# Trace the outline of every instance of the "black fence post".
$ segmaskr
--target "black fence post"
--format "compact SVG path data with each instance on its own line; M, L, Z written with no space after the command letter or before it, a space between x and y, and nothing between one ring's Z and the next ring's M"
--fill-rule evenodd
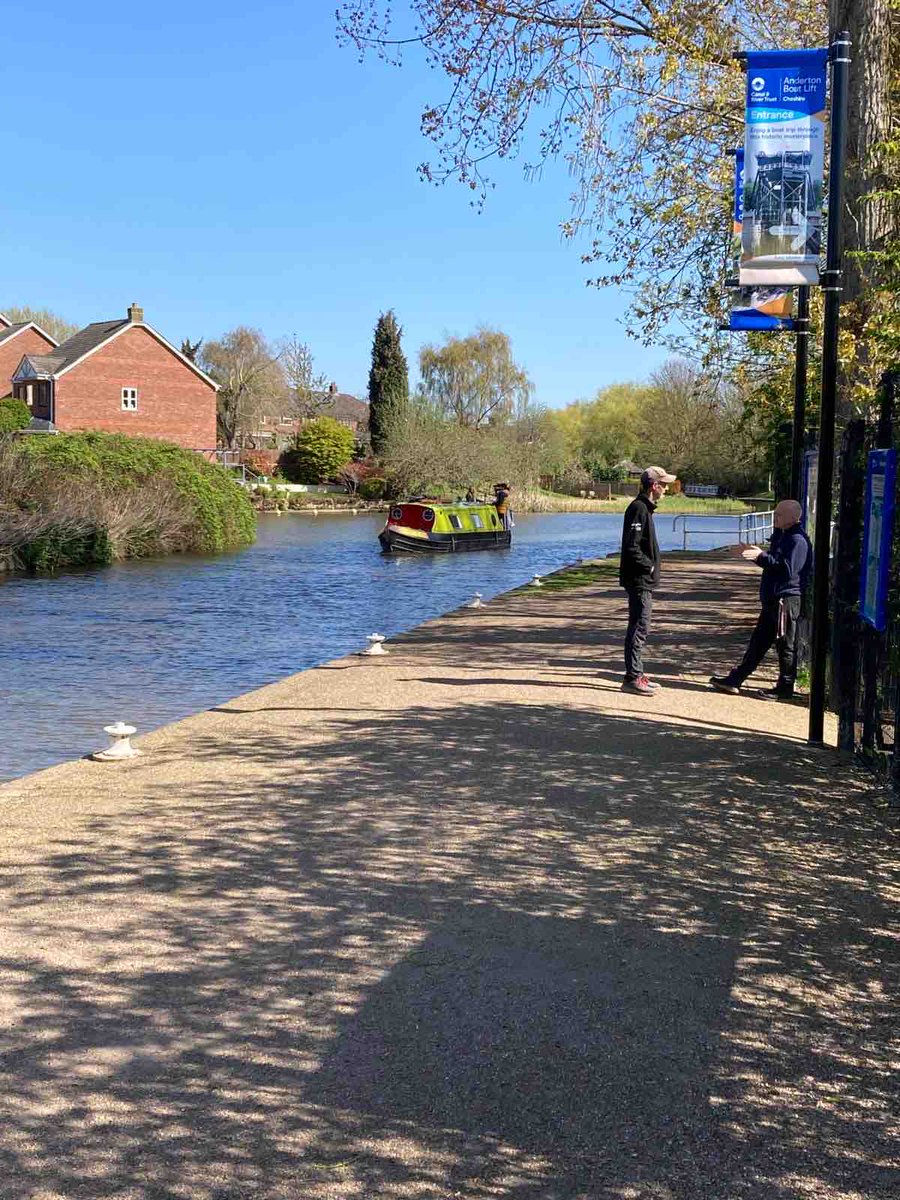
M857 612L860 578L861 543L865 479L864 463L865 423L861 418L848 423L843 435L840 456L840 494L833 584L834 610L832 650L834 699L838 714L838 750L852 753L855 748L857 708L857 681L859 654L860 624Z

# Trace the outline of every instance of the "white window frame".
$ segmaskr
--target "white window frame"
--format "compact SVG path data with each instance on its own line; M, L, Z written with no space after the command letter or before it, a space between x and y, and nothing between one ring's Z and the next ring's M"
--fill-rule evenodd
M121 407L122 411L137 411L138 407L138 399L139 393L137 387L122 387L121 392Z

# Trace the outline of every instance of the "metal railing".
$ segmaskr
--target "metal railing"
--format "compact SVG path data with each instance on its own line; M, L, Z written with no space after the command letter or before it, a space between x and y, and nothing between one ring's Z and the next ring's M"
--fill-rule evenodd
M711 528L709 524L696 525L692 528L688 524L692 514L680 514L673 518L673 532L677 532L679 524L682 521L683 549L688 549L688 539L691 534L701 534L720 533L727 536L734 532L735 542L745 544L760 544L769 539L773 531L773 510L740 514L733 518L735 525L722 527L718 526ZM716 521L729 519L716 517Z

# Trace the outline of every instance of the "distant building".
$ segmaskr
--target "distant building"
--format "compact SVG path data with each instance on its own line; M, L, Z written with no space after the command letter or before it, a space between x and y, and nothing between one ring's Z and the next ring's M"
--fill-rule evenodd
M43 354L54 350L58 345L57 341L33 321L14 323L0 312L0 398L13 394L13 376L24 354Z
M32 411L34 429L65 432L92 430L146 436L173 442L187 448L213 450L217 443L216 412L216 383L145 321L142 308L132 304L126 318L90 324L63 343L20 351L12 379L13 394L25 401ZM4 341L4 332L0 330L0 351Z
M315 414L306 418L286 413L260 416L256 429L249 435L259 448L284 448L290 443L306 422L322 416L331 417L347 427L360 442L368 442L368 428L369 408L368 404L349 394L338 391L336 383L332 382L327 391L314 399Z

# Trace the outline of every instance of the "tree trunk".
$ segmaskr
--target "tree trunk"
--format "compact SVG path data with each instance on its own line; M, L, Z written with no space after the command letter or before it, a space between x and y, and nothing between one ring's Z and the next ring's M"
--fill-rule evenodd
M830 39L847 29L851 40L846 164L842 221L844 261L842 326L853 335L856 348L853 360L843 365L838 398L838 419L841 424L851 415L853 385L869 381L870 374L880 368L872 363L863 332L874 302L866 281L871 268L854 257L854 252L880 250L891 229L891 213L887 202L863 200L868 194L889 187L879 148L891 135L890 82L890 0L829 0Z

